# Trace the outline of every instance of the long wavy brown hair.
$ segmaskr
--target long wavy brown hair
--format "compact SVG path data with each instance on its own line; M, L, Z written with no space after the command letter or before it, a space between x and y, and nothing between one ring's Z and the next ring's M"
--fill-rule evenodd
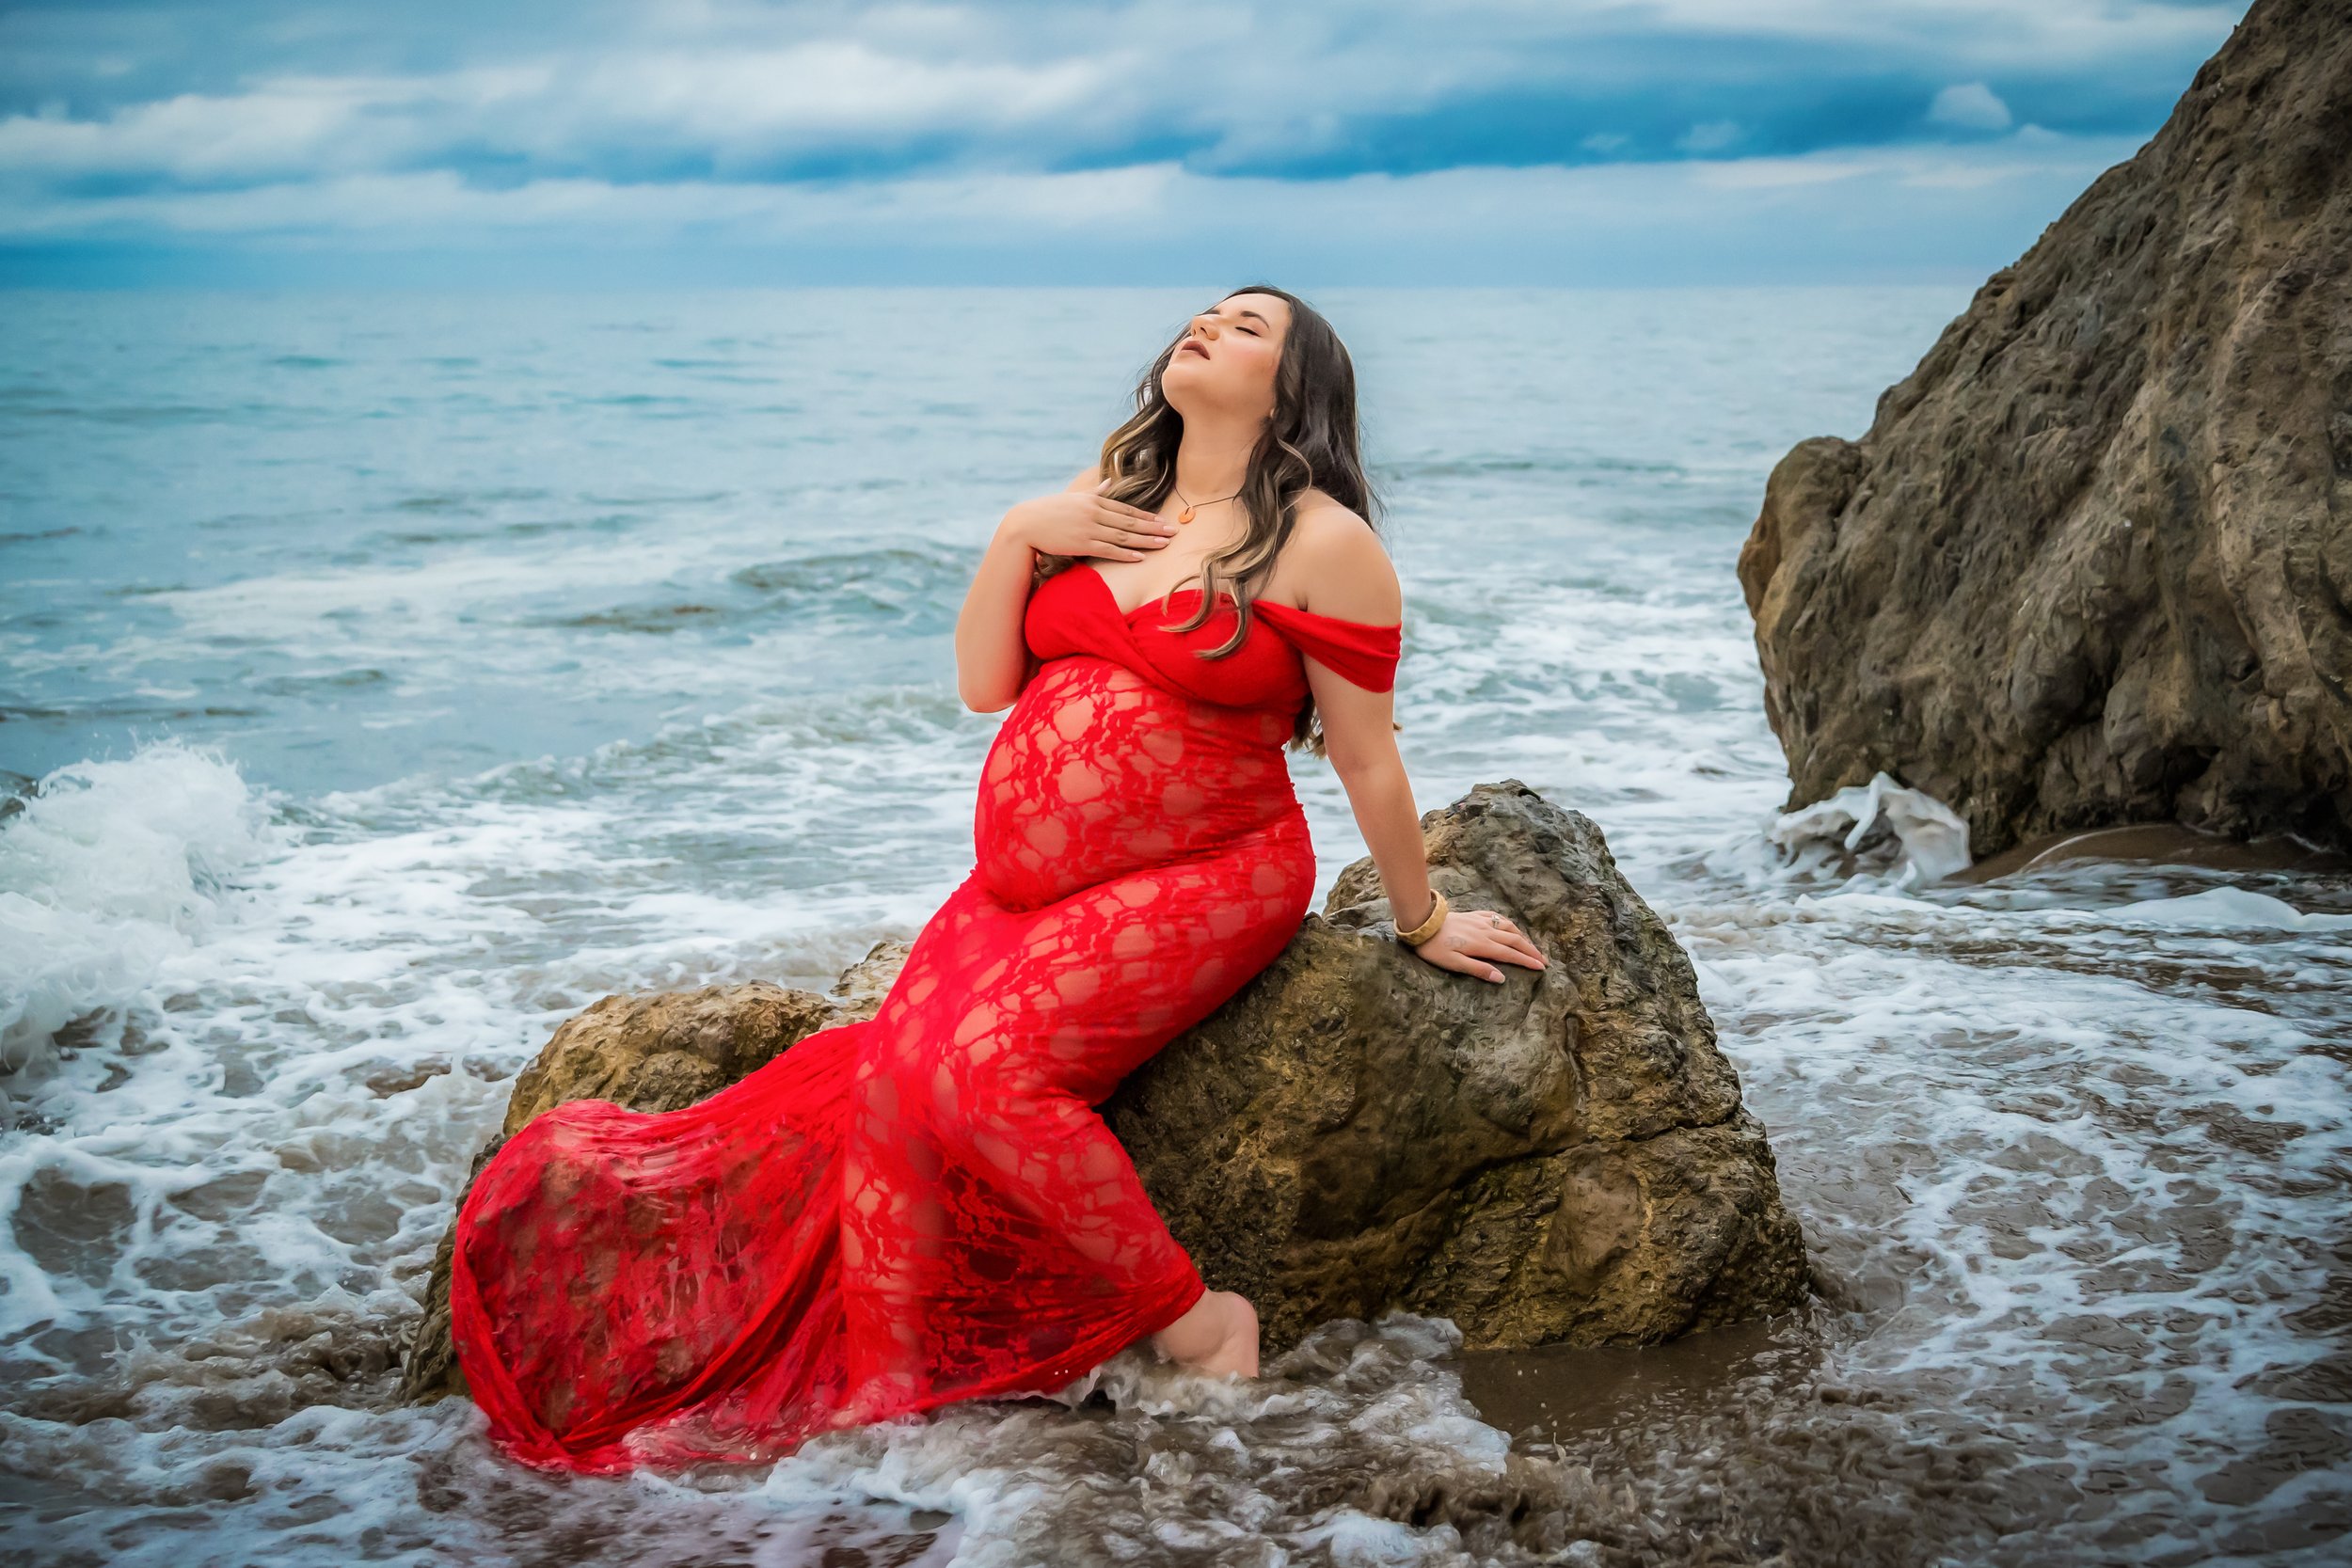
M1285 301L1292 315L1276 371L1274 409L1249 458L1239 495L1248 523L1240 539L1204 560L1199 579L1200 599L1190 619L1170 629L1187 631L1205 624L1224 592L1233 598L1239 622L1231 639L1201 657L1226 657L1243 645L1254 622L1253 603L1294 529L1300 497L1317 487L1379 531L1381 504L1361 463L1357 388L1351 357L1330 322L1296 295L1263 283L1230 290L1225 300L1243 294L1267 294ZM1097 471L1114 483L1106 493L1117 500L1149 510L1156 510L1171 494L1184 420L1165 397L1161 377L1184 336L1181 331L1156 357L1136 386L1136 412L1104 442ZM1318 713L1311 698L1299 716L1290 744L1324 755L1324 739ZM1048 556L1041 561L1038 581L1077 563L1078 557Z

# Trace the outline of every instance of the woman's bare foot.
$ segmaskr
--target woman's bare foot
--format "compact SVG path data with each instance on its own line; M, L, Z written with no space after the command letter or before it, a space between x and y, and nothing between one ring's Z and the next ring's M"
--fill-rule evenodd
M1164 1357L1208 1375L1256 1378L1259 1374L1260 1332L1257 1314L1248 1300L1235 1292L1211 1291L1177 1320L1152 1337L1153 1347Z

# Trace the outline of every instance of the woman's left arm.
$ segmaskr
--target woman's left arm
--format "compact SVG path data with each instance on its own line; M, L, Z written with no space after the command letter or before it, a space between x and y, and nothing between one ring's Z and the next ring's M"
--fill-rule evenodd
M1309 683L1322 721L1327 756L1339 775L1401 931L1424 922L1435 906L1419 816L1394 736L1393 691L1369 691L1309 657L1305 660ZM1343 507L1302 515L1295 541L1303 580L1312 585L1311 610L1371 625L1391 626L1401 621L1401 588L1390 559L1366 523ZM1498 960L1540 970L1547 963L1537 946L1512 923L1490 911L1454 909L1437 933L1413 950L1441 968L1502 982Z

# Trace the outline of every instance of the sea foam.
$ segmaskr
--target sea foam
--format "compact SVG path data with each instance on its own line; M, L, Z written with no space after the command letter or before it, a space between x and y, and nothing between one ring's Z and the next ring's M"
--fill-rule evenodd
M282 845L265 793L249 786L233 764L211 749L163 740L121 760L83 762L52 771L0 833L0 946L8 956L0 969L0 1070L22 1071L49 1056L56 1032L76 1017L130 1000L155 984L169 963L233 912L235 876L267 858Z

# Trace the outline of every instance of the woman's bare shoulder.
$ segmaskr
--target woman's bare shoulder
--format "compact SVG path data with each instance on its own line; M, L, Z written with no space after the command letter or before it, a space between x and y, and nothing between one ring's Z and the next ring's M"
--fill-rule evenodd
M1094 489L1101 482L1099 463L1089 465L1070 481L1065 489L1071 491L1083 491Z
M1379 547L1378 536L1367 520L1351 508L1319 489L1311 487L1298 496L1294 538L1320 548Z
M1299 499L1293 534L1283 549L1292 594L1284 595L1310 611L1374 625L1394 625L1402 616L1402 587L1383 544L1368 521L1355 511L1317 489L1311 489Z

